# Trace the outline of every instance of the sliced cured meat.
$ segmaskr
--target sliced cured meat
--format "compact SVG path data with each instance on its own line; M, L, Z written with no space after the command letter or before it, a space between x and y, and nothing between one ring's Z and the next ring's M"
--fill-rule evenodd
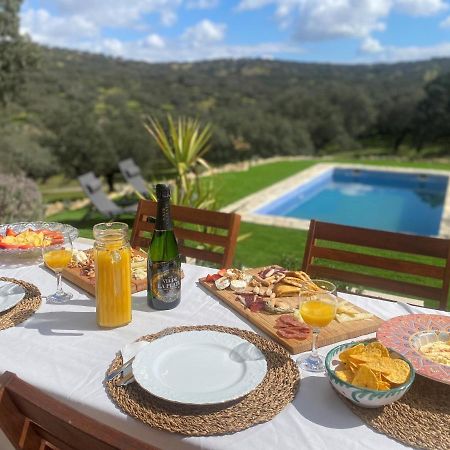
M265 268L257 274L264 279L280 273L283 273L287 270L280 267L275 266L271 266Z
M277 335L286 339L293 339L302 340L306 339L309 335L311 330L307 329L301 329L295 328L297 329L282 328L284 329L278 329L277 331Z
M291 315L286 314L278 317L276 321L275 326L278 335L286 339L291 339L304 340L309 336L310 332L310 328L306 325L302 323L297 320Z
M285 314L278 317L276 321L276 324L282 324L294 326L301 324L293 315L289 314Z
M265 304L265 300L261 297L253 293L241 293L235 298L243 304L253 312L258 312L262 310Z
M252 293L242 293L237 296L238 299L243 299L246 307L250 307L252 303L256 300L257 296L256 294Z
M259 299L255 301L249 306L249 309L253 312L257 312L261 311L264 307L265 303L263 300Z

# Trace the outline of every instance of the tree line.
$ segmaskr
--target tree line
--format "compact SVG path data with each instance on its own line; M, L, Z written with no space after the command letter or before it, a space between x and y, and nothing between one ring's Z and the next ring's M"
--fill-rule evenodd
M298 63L252 59L183 63L150 64L67 50L35 46L17 36L14 42L22 48L7 47L12 41L0 38L0 156L4 167L17 168L32 178L45 178L60 171L71 178L92 169L112 182L120 159L132 156L148 176L164 174L168 165L143 126L146 115L150 115L164 121L166 115L194 117L213 126L212 146L205 159L214 164L277 155L323 155L345 152L358 156L374 148L387 155L406 155L410 157L447 156L450 134L450 59L395 64L349 65ZM13 8L0 13L0 31L4 20L9 26L9 35L16 33L18 25ZM6 0L11 5L20 5L20 0ZM4 56L14 54L22 63ZM14 71L20 64L22 69L31 66L31 70ZM21 82L26 73L26 84Z

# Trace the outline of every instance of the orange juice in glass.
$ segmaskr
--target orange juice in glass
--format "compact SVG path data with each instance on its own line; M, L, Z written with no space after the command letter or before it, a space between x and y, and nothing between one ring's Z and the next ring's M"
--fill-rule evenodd
M71 260L72 256L72 251L65 249L57 249L55 250L51 250L45 253L44 254L44 261L47 266L56 272L61 271L68 266Z
M96 286L96 308L97 324L102 327L116 327L128 324L131 320L131 250L127 238L128 225L124 223L113 222L94 225L94 236L96 240L94 247L94 251Z
M55 272L57 279L57 292L47 296L47 303L64 303L71 299L73 295L64 291L62 287L62 272L70 263L72 257L73 245L69 234L63 233L57 243L54 243L51 238L45 238L42 247L42 254L45 265Z
M315 372L320 372L324 370L324 362L322 357L318 354L317 347L317 339L321 328L325 327L335 318L337 306L337 298L330 292L323 291L311 293L301 296L299 310L301 316L305 323L311 326L313 334L312 339L312 351L308 354L297 359L297 363L305 370Z

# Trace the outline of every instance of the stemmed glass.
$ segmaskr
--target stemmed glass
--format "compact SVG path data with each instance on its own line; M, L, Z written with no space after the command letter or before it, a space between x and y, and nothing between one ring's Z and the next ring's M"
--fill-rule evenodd
M68 233L61 233L63 236L56 238L45 238L42 248L42 254L45 265L54 271L57 277L57 291L53 294L47 296L47 302L52 303L64 303L71 299L73 295L70 293L64 292L62 288L62 271L69 265L72 258L73 248L72 241Z
M317 341L321 328L325 327L335 318L338 300L334 294L337 290L332 283L321 280L313 280L313 282L323 290L320 291L310 292L300 295L300 299L299 312L305 323L311 326L313 331L312 340L312 351L308 354L302 356L297 359L297 362L302 369L313 372L322 372L325 368L323 358L318 354L317 347Z

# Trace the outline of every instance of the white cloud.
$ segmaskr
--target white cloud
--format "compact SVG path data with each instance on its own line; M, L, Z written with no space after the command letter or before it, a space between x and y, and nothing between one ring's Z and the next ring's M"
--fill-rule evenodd
M157 48L164 48L165 46L165 42L163 38L157 34L154 33L149 35L145 38L143 42L144 46L146 45L150 47Z
M223 40L225 36L226 25L222 23L215 23L206 19L202 20L202 21L191 27L187 28L182 37L184 41L189 43L195 47L200 47L206 45L210 43L218 42Z
M448 6L444 0L241 0L237 7L239 11L255 10L270 5L276 6L276 16L283 27L291 26L296 37L304 41L313 41L340 38L366 38L376 31L383 31L386 26L386 20L393 10L397 10L402 13L414 16L427 16L439 13L445 10Z
M373 54L380 53L383 49L383 48L379 41L369 36L364 39L361 44L360 49L361 52L369 54Z
M383 20L389 13L391 4L391 0L324 0L319 2L316 0L302 0L298 2L299 4L299 15L297 19L295 35L302 40L317 40L330 39L342 37L355 37L362 38L367 36L374 31L382 31L385 27ZM292 12L287 8L281 12L286 16Z
M444 20L439 23L441 24L439 24L441 28L450 28L450 16L448 16L448 17L444 19Z
M43 9L34 10L30 9L23 13L21 19L21 31L31 35L34 41L45 44L56 46L66 46L73 47L75 43L87 39L94 38L100 34L100 29L92 22L81 16L76 15L68 17L53 16L47 11Z
M190 43L184 41L182 42L176 40L167 44L165 49L150 48L134 43L128 43L127 57L133 59L151 62L159 61L164 62L205 60L229 58L231 59L246 58L256 58L273 59L275 56L288 53L293 55L303 52L296 46L292 46L281 43L263 43L255 45L227 45L223 43L218 43L201 46L194 46Z
M104 39L101 43L100 50L104 53L111 54L109 55L116 56L123 56L124 52L125 49L123 44L120 40L116 39Z
M442 0L395 0L395 7L399 10L413 16L427 16L436 14L441 12L447 9L448 5Z
M144 16L148 14L158 14L163 25L172 25L176 20L176 13L183 0L134 0L130 1L124 0L42 0L41 4L53 11L60 16L66 17L76 15L81 16L93 22L100 27L108 27L112 28L138 26L142 21Z
M189 61L223 58L272 58L282 54L299 54L302 50L296 45L281 43L264 43L253 45L228 45L224 43L226 24L204 20L187 29L177 37L170 39L165 39L157 33L149 33L144 37L133 40L122 40L115 38L106 38L102 36L101 29L92 22L87 21L84 17L76 15L60 16L50 14L47 10L41 9L37 10L29 9L22 13L22 32L29 33L34 41L51 46L73 48L86 51L106 54L111 56L150 62Z
M410 46L406 47L386 46L383 50L377 57L375 61L393 62L402 61L426 60L435 57L450 57L450 42L444 42L430 46Z
M244 11L258 9L273 3L277 3L277 1L275 0L241 0L237 7L237 10Z
M187 8L190 9L211 9L217 7L219 4L219 0L189 0L187 3Z

